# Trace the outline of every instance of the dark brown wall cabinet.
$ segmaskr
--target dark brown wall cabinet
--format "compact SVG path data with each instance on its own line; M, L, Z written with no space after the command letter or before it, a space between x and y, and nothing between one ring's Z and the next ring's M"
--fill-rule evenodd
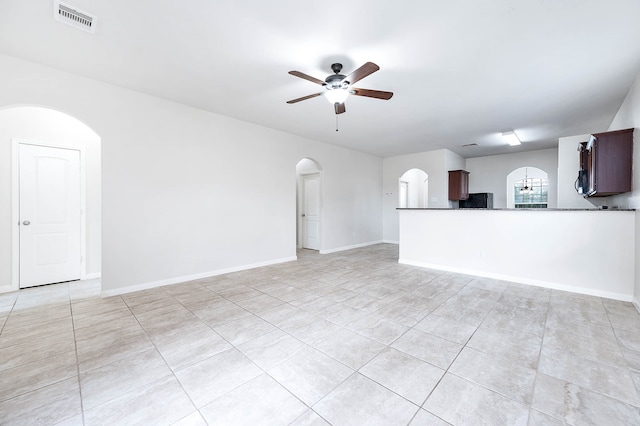
M633 132L634 128L623 130L593 134L592 143L584 145L586 149L581 154L580 158L581 168L587 170L585 197L591 197L608 196L632 191Z
M454 170L449 172L449 200L454 201L467 200L469 197L469 191L468 187L469 181L469 172L462 170Z

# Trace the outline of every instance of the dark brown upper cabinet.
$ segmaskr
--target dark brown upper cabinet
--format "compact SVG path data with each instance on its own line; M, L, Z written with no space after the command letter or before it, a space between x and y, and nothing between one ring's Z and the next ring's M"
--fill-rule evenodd
M585 146L585 151L581 152L580 160L581 168L586 168L587 173L586 180L587 185L585 197L598 197L614 195L631 191L632 185L633 139L633 128L622 130L593 134L591 140Z
M454 201L467 200L469 197L469 172L462 170L454 170L449 172L449 200Z

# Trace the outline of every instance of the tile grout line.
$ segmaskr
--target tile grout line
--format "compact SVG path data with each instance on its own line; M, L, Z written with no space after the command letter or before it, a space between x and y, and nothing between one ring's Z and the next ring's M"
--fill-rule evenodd
M182 383L176 375L176 371L170 366L165 357L159 349L149 334L147 330L139 320L137 316L133 311L131 307L123 297L122 299L126 306L130 310L131 314L144 332L146 337L148 338L156 352L162 359L168 369L170 370L171 374L157 379L152 382L158 381L165 377L173 376L173 377L189 400L195 409L195 412L198 412L201 418L204 420L204 418L200 412L200 408L196 405L191 396L184 387ZM184 306L183 304L174 297L163 289L163 291L181 305ZM191 413L184 417L187 417L193 413ZM181 419L176 420L180 421ZM205 419L205 423L207 423Z
M174 297L174 299L197 318L213 332L226 342L235 350L238 352L246 359L262 371L262 374L265 374L273 380L295 398L307 407L307 409L312 409L312 407L308 405L275 378L266 370L252 360L242 351L235 345L223 336L218 333L215 329L203 320L186 306L181 302ZM226 298L215 291L203 285L202 287L223 298L229 302L243 309L253 315L268 323L289 336L299 341L306 346L316 350L316 349L283 330L261 317L256 313L251 312L239 305L233 301ZM259 375L231 389L227 392L210 401L203 405L203 407L231 393L237 389L256 379ZM200 409L191 398L191 397L183 386L179 379L178 379L176 375L176 379L180 384L184 391L189 397L198 412L200 412ZM200 361L201 362L214 357L220 353L218 353ZM187 365L189 366L184 366L181 370L188 368L194 364ZM221 325L232 323L234 321L230 321ZM175 376L176 371L170 368ZM278 306L289 303L288 302L284 302ZM278 364L279 365L287 360L285 360ZM229 351L229 349L226 350L221 352ZM156 348L160 354L162 356L159 350ZM200 414L203 419L205 418ZM301 416L305 414L303 413ZM146 334L146 328L145 331Z
M307 410L311 410L315 412L312 407L307 404L269 373L269 371L263 368L251 359L241 350L239 348L217 332L213 327L208 324L187 307L181 302L176 299L181 305L195 316L213 332L226 342L235 350L240 353L243 357L263 372L261 374L231 389L227 392L210 401L203 405L203 407L211 403L220 399L233 392L239 388L260 377L260 375L264 374L266 375L284 389L292 396L302 403L308 409L297 418L299 418L305 414ZM317 350L316 349L283 330L276 325L261 317L256 313L249 311L241 306L237 304L233 301L226 298L215 291L203 285L203 287L215 294L219 296L250 313L250 314L255 316L275 327L276 329L281 331L287 335L297 340L301 343L310 348ZM200 408L198 408L196 404L192 401L198 412L200 412ZM210 359L214 357L219 354L215 354L205 359ZM284 302L278 306L290 303L282 301ZM287 360L283 360L283 361L277 364L276 366L281 364ZM189 395L184 387L183 389L187 395ZM224 324L228 324L234 321L230 321ZM291 359L294 355L293 355L287 359ZM190 366L186 366L183 368L187 368ZM327 393L328 395L333 389ZM200 414L203 419L205 417ZM179 380L176 376L176 380L180 381ZM180 382L180 383L182 387L182 383ZM258 336L257 338L262 336Z
M11 315L12 314L18 299L18 296L16 296L11 304L11 306L9 310L8 311L7 317L5 319L2 324L2 327L0 327L0 336L2 336L5 327Z
M84 400L82 392L82 383L80 369L80 363L78 355L77 339L76 336L75 319L73 309L73 304L70 297L69 306L71 314L74 344L75 353L78 385L79 390L80 402L81 413L82 421L83 425L86 425L85 411L84 406Z
M488 309L487 313L479 325L476 326L475 329L467 339L463 345L461 349L456 355L447 368L444 373L422 403L421 407L423 407L442 381L447 374L447 373L456 375L448 371L458 358L464 349L468 347L467 345L468 343L478 330L486 318L497 302L496 300L489 311ZM469 285L469 282L463 287L458 292ZM449 298L448 301L454 295ZM469 381L463 378L461 379ZM505 293L503 292L501 295ZM434 415L436 414L430 413Z
M305 346L321 353L337 362L338 362L353 371L353 372L342 381L337 384L332 388L317 401L314 405L318 403L338 387L345 382L350 378L356 374L360 374L359 369L370 362L379 354L376 355L366 362L358 369L354 369L351 367L345 364L341 361L336 359L332 356L313 346L301 340L295 336L284 330L275 324L274 324L260 316L259 313L248 311L250 314L254 315L264 321L275 327L276 329L297 340L301 343L305 345ZM249 358L238 348L230 342L225 339L221 336L222 338L230 344L251 362L259 368L272 379L281 386L285 389L293 396L315 413L321 417L323 417L314 410L312 406L310 406L303 401L299 399L299 397L289 390L286 386L281 383L274 377L270 374L268 370L264 370L261 366L257 365L254 361ZM383 385L378 383L378 384L382 386L386 389L404 399L408 402L414 405L414 403L408 400L403 396L398 394L392 390ZM286 304L307 312L303 309L289 303L290 302L283 301L279 306ZM246 382L231 390L224 395L220 396L216 400L226 395L240 387L249 382ZM390 344L385 346L385 348L380 353L389 348ZM336 325L343 328L348 329L347 327L333 323ZM284 360L277 364L278 365L283 364L287 360ZM366 378L375 382L375 380L369 378L363 375ZM420 406L416 406L419 407L415 414L420 411ZM225 298L228 301L235 304L236 303ZM222 296L218 293L212 290L214 292L224 298L224 296ZM316 316L315 314L308 312L311 315ZM288 358L289 359L296 355L295 354ZM322 317L318 317L316 318L322 319ZM214 332L215 330L209 326ZM332 287L338 287L333 285L332 285ZM246 309L238 305L241 308ZM425 317L429 315L428 313ZM365 337L369 338L366 335ZM330 285L332 284L327 284ZM266 294L268 293L263 293ZM337 303L339 302L334 302ZM331 320L326 320L329 321ZM374 340L376 339L371 339ZM256 378L252 379L253 380ZM212 402L214 401L209 401Z
M533 410L538 411L533 405L535 397L535 390L537 385L538 379L538 374L544 374L539 372L540 362L542 358L542 352L544 347L544 343L547 332L547 326L549 315L549 311L551 308L551 299L553 295L553 291L549 291L549 296L547 302L547 309L546 311L542 338L538 355L538 362L536 366L536 371L533 384L533 389L529 413L529 420ZM558 419L552 415L551 417L560 421L563 421L563 419ZM547 414L546 412L542 414Z

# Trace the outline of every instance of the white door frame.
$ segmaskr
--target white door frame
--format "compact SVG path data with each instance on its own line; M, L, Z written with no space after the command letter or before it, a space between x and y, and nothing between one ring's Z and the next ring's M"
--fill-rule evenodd
M85 166L85 151L83 147L69 146L56 143L12 138L12 237L12 274L11 291L15 291L19 290L20 251L19 248L20 237L19 230L20 214L19 193L19 145L23 144L41 146L45 147L75 150L80 152L80 197L81 217L80 221L81 227L80 231L81 269L80 268L81 279L86 279L86 203Z
M318 189L319 203L319 251L321 254L324 246L324 171L320 170L315 172L302 174L298 174L299 184L299 193L300 199L298 215L296 222L298 226L298 232L300 237L299 246L301 249L304 245L305 232L306 232L301 215L305 205L304 196L305 198L304 185L304 180L307 175L318 175L319 185Z
M401 208L408 208L410 205L410 201L409 182L401 179L399 179L399 193L398 206ZM402 205L402 199L404 196L405 205Z

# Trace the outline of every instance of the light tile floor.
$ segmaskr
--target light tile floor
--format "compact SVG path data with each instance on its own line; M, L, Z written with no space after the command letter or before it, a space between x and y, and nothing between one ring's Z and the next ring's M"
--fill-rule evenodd
M577 424L615 425L640 424L640 316L632 304L488 279L398 265L398 246L383 244L324 256L308 250L299 251L297 261L109 298L99 298L100 282L79 282L28 289L0 296L0 424L125 425L200 424L347 425L544 425Z

